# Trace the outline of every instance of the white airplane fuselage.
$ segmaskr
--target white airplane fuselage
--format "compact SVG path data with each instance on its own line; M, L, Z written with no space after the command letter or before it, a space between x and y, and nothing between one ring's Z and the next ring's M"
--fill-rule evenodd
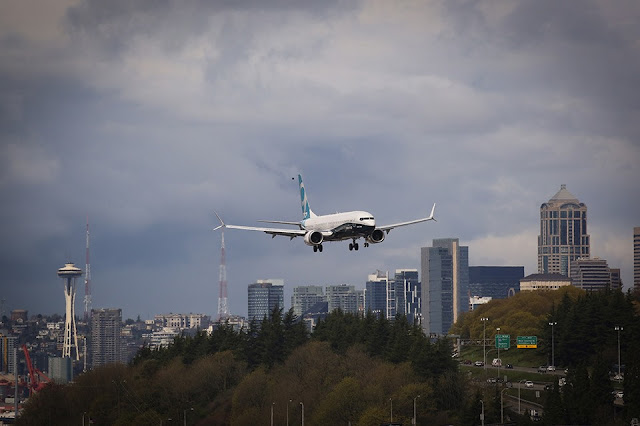
M307 231L318 231L320 232L331 231L331 235L324 238L325 241L338 241L369 236L375 228L375 219L371 213L364 211L352 211L350 212L339 213L317 216L308 218L301 221L301 228Z

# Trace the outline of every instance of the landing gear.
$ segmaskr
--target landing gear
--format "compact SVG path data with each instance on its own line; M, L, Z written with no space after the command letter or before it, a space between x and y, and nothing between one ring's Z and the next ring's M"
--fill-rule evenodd
M355 250L357 251L359 248L359 247L358 243L354 241L353 243L349 243L349 249L350 251Z
M322 244L318 244L320 245L314 245L313 247L313 251L315 252L319 252L317 251L321 252L323 251L323 247Z
M365 242L364 245L364 247L369 247L369 243L367 242Z

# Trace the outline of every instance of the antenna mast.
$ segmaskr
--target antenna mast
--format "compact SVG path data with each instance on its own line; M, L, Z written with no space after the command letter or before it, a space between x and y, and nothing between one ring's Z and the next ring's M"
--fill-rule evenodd
M219 279L219 288L218 311L218 320L226 319L229 315L228 307L227 290L226 267L226 259L224 237L224 231L222 231L221 258L220 264Z
M90 242L89 219L87 214L86 235L86 257L85 276L85 280L84 313L84 322L88 321L90 316L92 302L91 291L91 279L90 256Z

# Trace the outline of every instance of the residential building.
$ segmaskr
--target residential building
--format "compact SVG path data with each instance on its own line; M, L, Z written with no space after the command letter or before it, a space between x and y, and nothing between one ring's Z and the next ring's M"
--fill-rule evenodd
M524 277L524 266L469 266L469 291L471 296L486 297L494 299L503 299L520 291L520 279Z
M544 274L551 273L557 273L568 276L571 261L581 258L590 258L590 237L587 231L587 206L570 193L563 184L560 189L547 203L543 203L540 208L540 234L538 238L538 273Z
M28 318L28 311L26 310L20 309L16 309L12 311L11 312L11 321L13 322L17 322L21 324L27 322Z
M353 285L342 284L340 285L336 285L326 286L325 291L325 299L327 302L327 308L329 312L339 309L346 313L358 314L359 310L359 302L362 292L355 289Z
M14 349L18 347L18 342L17 337L6 336L0 335L0 373L7 374L15 374L15 358L14 360L15 353Z
M611 284L610 288L613 290L622 290L623 285L621 277L621 270L618 268L610 268L611 280Z
M121 345L122 311L118 308L105 308L101 309L91 309L91 355L92 361L91 365L93 369L106 364L122 362Z
M421 304L421 285L419 281L418 269L396 269L395 274L394 281L396 289L396 299L397 313L406 315L407 319L410 324L421 324L422 311Z
M298 286L293 288L293 294L291 298L291 304L294 314L298 317L302 316L309 308L319 302L327 301L326 300L322 286L311 285L307 286Z
M157 349L163 347L168 347L180 333L178 329L168 327L164 327L159 330L156 330L151 333L144 334L143 336L144 340L148 343L150 349Z
M586 258L579 258L571 262L570 275L573 285L587 291L602 290L607 289L611 287L611 273L606 260L596 257L592 259Z
M264 318L271 319L271 313L277 308L284 310L284 285L282 280L257 280L257 282L248 286L248 321L254 320L260 323Z
M65 384L71 382L73 379L73 372L72 359L69 357L48 357L48 377L55 382L61 384Z
M525 277L520 280L520 292L528 291L551 290L556 290L561 287L572 285L572 279L565 275L556 273L557 274L532 274Z
M469 309L468 287L469 283L468 246L460 246L458 238L448 238L444 239L434 239L431 247L425 247L421 248L422 326L426 334L431 336L446 335L451 327L458 319L461 314Z
M211 320L210 316L204 314L198 313L181 314L177 313L170 313L168 314L160 314L154 316L154 325L159 328L164 327L174 328L183 330L184 329L189 329L193 328L204 329L208 327Z

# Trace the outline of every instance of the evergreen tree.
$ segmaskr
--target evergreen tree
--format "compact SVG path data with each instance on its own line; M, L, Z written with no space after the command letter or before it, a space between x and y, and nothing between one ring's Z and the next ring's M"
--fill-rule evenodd
M564 415L564 409L557 378L556 378L551 390L547 392L544 405L544 415L543 420L545 425L555 425L563 423Z

